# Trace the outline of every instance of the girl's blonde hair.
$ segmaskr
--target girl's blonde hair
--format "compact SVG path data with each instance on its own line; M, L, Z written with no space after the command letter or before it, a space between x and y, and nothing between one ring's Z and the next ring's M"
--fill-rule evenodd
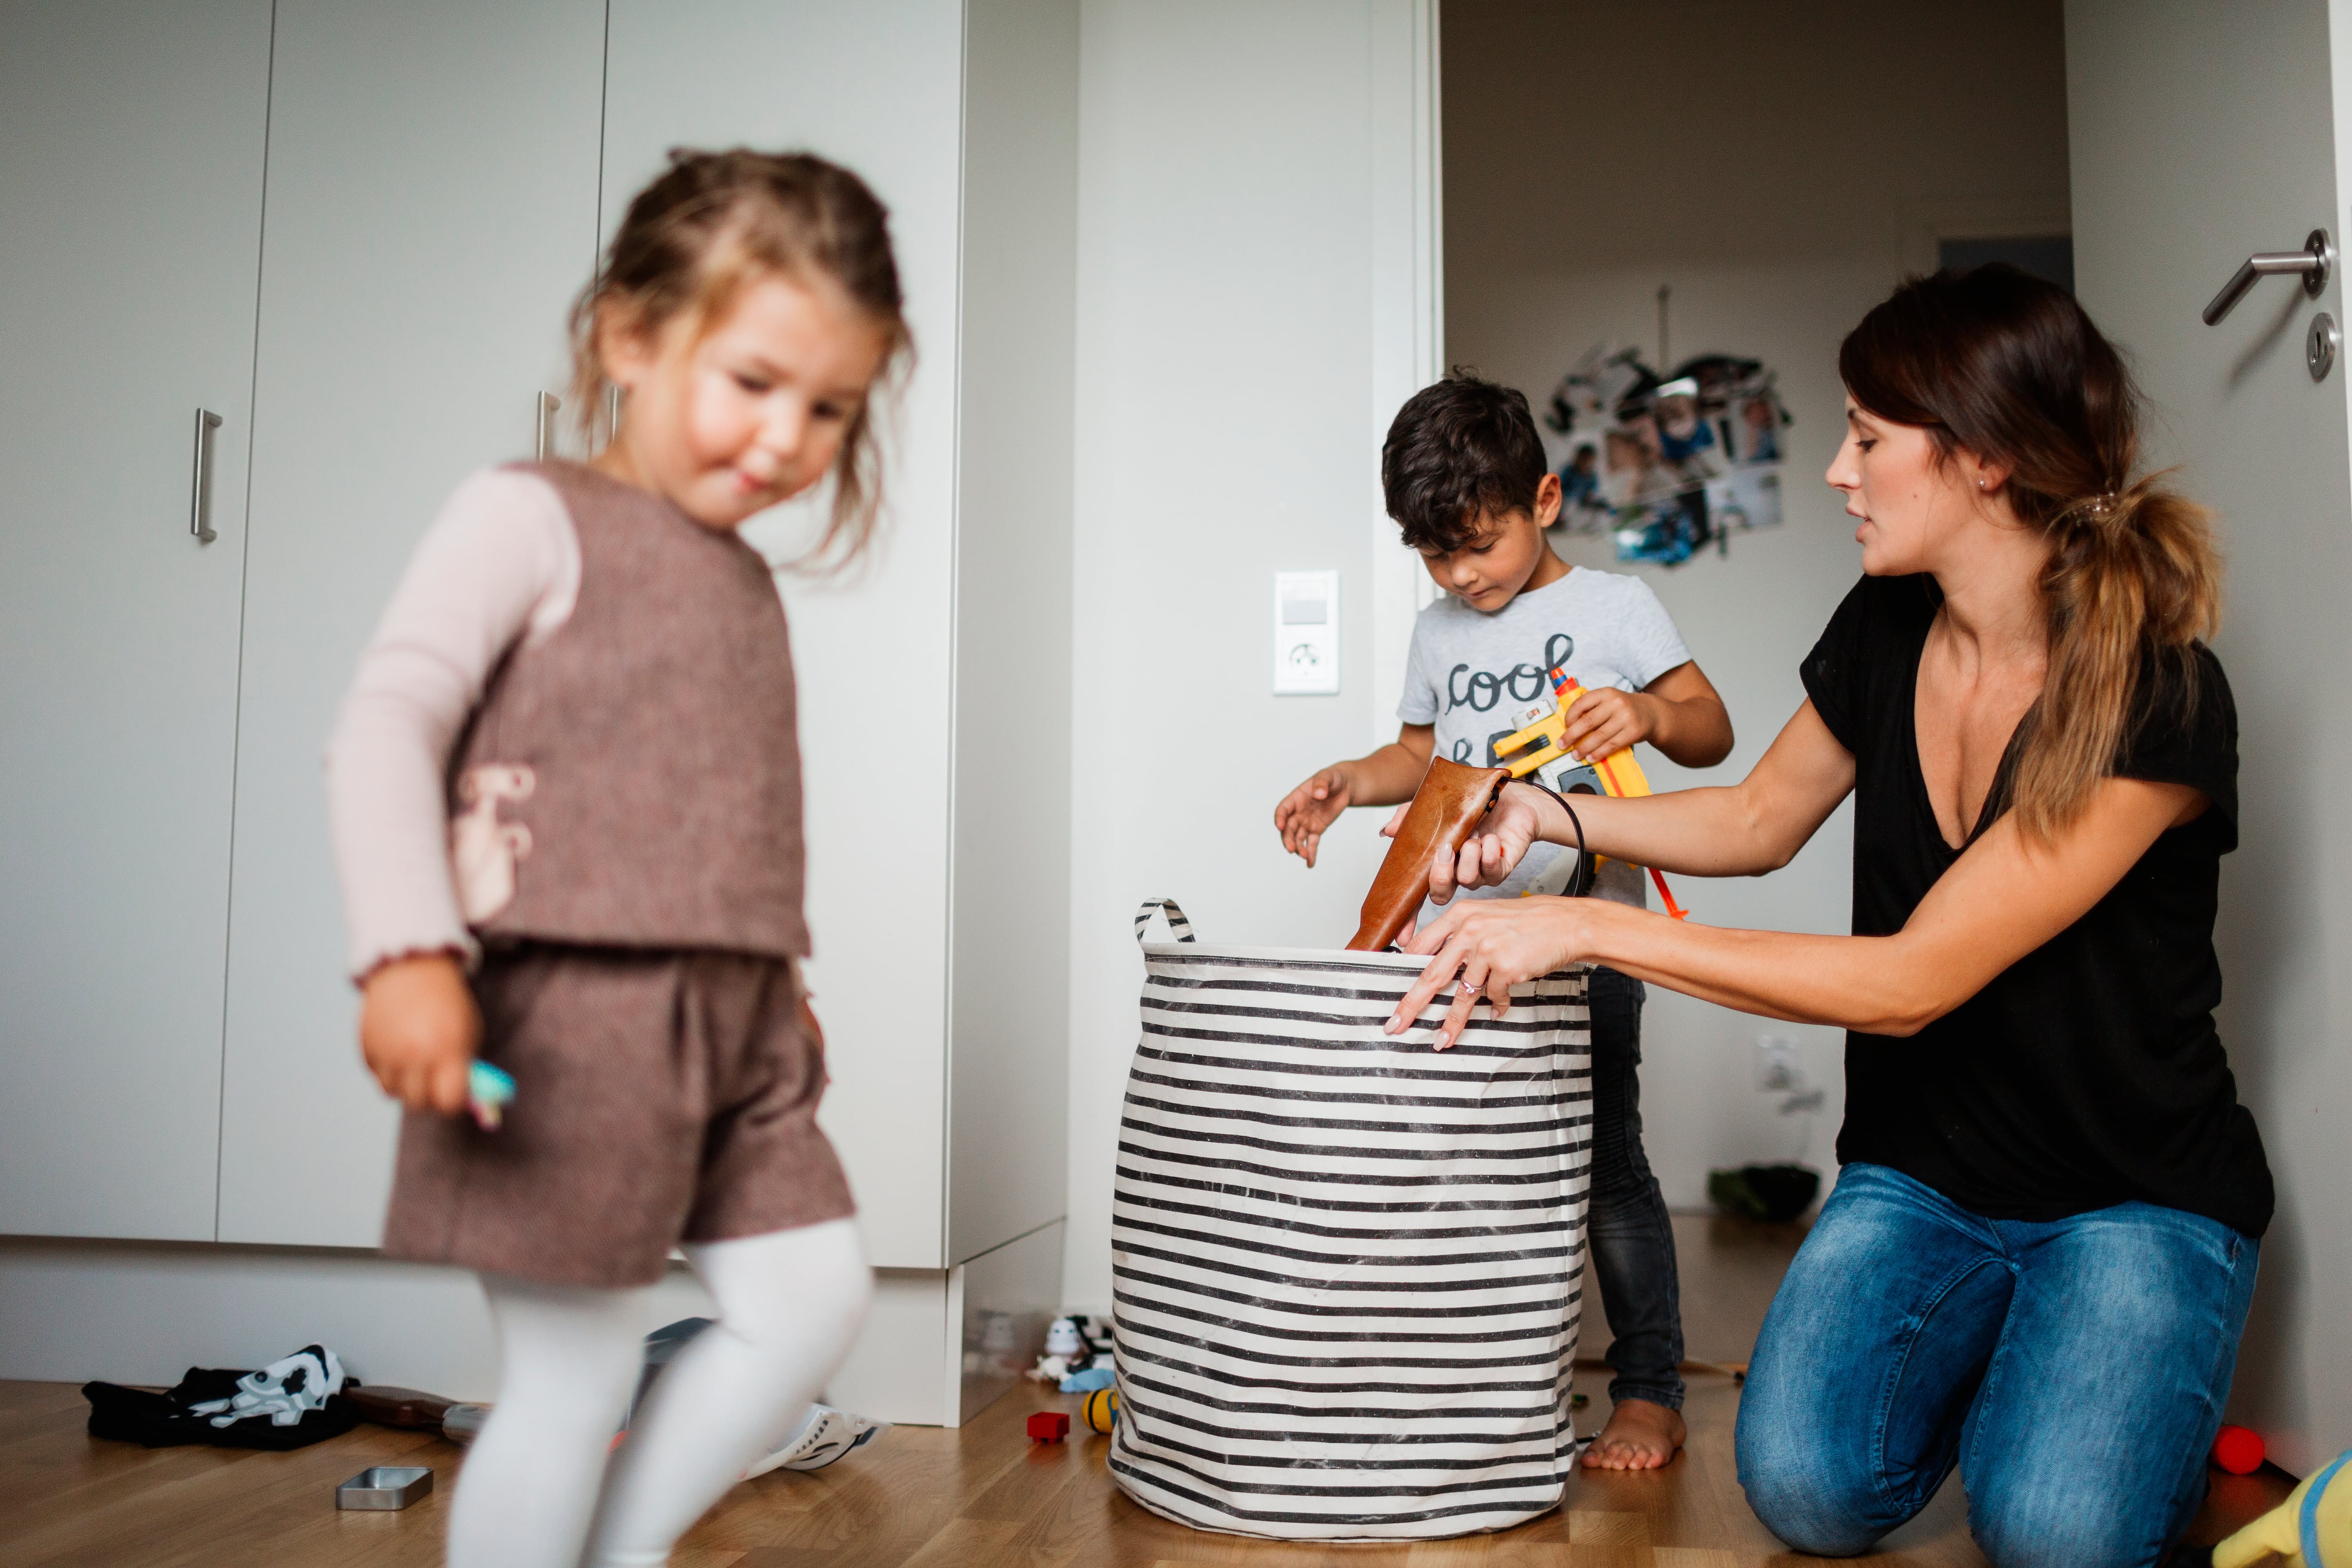
M2219 628L2222 570L2209 510L2165 484L2166 474L2137 474L2140 397L2122 357L2065 289L1999 263L1907 280L1846 338L1840 352L1840 373L1858 405L1887 420L1927 428L1942 461L1959 449L2011 468L2004 490L2015 517L2044 536L2053 547L2040 583L2046 601L2048 664L2042 692L2021 723L2010 798L2022 829L2044 840L2078 817L2099 782L2112 774L2139 705L2165 699L2192 708L2201 699L2194 645Z
M807 153L766 153L738 148L721 152L672 150L669 168L633 199L591 283L580 293L570 312L573 408L582 432L589 433L611 385L597 349L598 324L617 310L638 331L655 334L682 317L698 332L721 318L744 285L765 276L835 283L884 335L883 382L897 384L914 358L885 206L856 174ZM845 564L872 539L882 500L883 465L873 398L862 400L846 430L833 472L833 508L825 531L808 559Z

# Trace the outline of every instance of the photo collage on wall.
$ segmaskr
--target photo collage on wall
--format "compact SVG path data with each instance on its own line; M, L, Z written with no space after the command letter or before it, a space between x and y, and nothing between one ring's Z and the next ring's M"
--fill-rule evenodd
M1562 480L1563 500L1557 529L1571 535L1611 535L1618 560L1676 566L1709 548L1727 556L1731 534L1780 525L1782 431L1791 421L1775 389L1775 374L1758 361L1711 353L1685 361L1663 376L1631 348L1610 353L1595 347L1559 384L1541 419L1549 460Z

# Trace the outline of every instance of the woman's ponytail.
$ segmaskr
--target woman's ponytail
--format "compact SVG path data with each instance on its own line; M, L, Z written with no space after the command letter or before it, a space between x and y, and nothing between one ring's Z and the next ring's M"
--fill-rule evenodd
M2161 473L2076 503L2049 524L2054 548L2042 578L2049 613L2048 663L2042 694L2029 717L2032 728L2019 756L2011 793L2021 827L2044 839L2080 813L2098 782L2113 773L2150 662L2170 665L2189 700L2195 698L2196 667L2189 649L2218 628L2221 569L2208 510L2162 484Z
M2066 291L2001 264L1912 279L1867 316L1841 347L1840 372L1858 405L1894 422L1927 427L1943 458L1961 449L2009 468L2004 493L2018 521L2042 532L2052 548L2041 582L2046 602L2048 661L2042 693L2023 720L2009 797L2022 829L2044 840L2079 816L2100 781L2113 774L2149 679L2162 677L2165 698L2192 706L2199 699L2194 646L2219 629L2221 564L2209 510L2169 486L2169 471L2136 477L2139 398L2121 357Z

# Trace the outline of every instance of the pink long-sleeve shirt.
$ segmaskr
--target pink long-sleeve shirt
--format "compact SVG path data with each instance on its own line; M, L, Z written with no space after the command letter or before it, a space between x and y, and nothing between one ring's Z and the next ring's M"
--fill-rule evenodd
M448 858L446 769L450 752L501 659L515 647L541 643L567 622L576 603L583 567L572 521L553 487L533 473L495 468L468 478L453 493L422 540L362 658L327 747L326 768L332 844L347 921L350 972L358 980L394 957L437 952L474 953L474 942L461 917Z

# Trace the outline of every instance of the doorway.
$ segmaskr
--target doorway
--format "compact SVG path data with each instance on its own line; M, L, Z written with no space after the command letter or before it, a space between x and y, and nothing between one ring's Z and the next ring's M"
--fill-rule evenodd
M2061 0L1939 0L1901 8L1838 0L1792 6L1682 0L1652 5L1505 2L1446 6L1442 34L1446 358L1526 392L1562 463L1572 457L1555 397L1572 371L1613 360L1670 380L1709 354L1753 363L1758 412L1777 421L1779 522L1711 519L1696 550L1668 565L1623 533L1624 512L1567 507L1553 543L1572 565L1640 574L1657 593L1732 712L1739 745L1727 763L1697 773L1644 756L1656 788L1737 780L1804 699L1796 667L1858 574L1849 520L1820 478L1843 426L1835 351L1843 334L1905 274L1934 268L1946 251L2033 251L2045 266L2070 242L2064 26ZM1651 987L1642 1106L1648 1155L1672 1207L1705 1208L1707 1172L1759 1161L1807 1163L1829 1177L1843 1099L1840 1032L1762 1022ZM1707 923L1836 931L1848 927L1851 834L1842 815L1789 868L1765 879L1695 883L1684 898ZM1743 457L1744 420L1711 444L1725 458Z

